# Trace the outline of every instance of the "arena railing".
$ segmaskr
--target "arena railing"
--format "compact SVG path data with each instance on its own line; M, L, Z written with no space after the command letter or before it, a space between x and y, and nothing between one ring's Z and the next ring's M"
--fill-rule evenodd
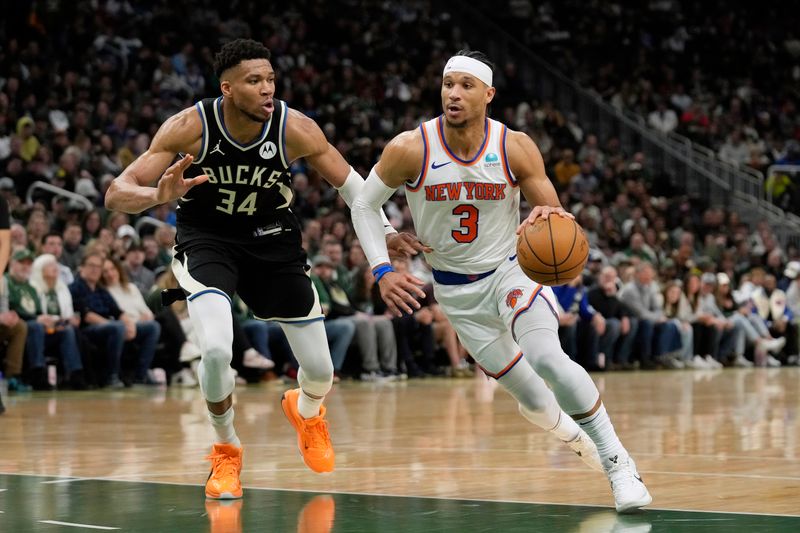
M84 196L64 189L43 181L34 181L28 188L26 192L26 204L33 205L34 201L33 200L34 192L38 189L44 190L53 194L57 197L63 197L81 204L88 210L86 211L92 210L96 207L89 199Z

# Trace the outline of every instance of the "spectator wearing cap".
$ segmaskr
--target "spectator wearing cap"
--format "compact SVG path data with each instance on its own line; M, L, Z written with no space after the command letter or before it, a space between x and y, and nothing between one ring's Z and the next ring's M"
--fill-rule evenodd
M764 276L763 286L755 290L752 296L754 300L760 316L766 323L771 334L776 337L783 336L786 340L786 344L783 350L783 361L787 362L790 357L794 360L794 356L798 355L798 325L795 321L795 316L787 304L787 296L785 292L777 288L775 276L769 274ZM779 366L773 361L768 356L767 361L768 366Z
M779 352L785 344L785 338L772 338L762 320L762 327L760 331L750 319L753 308L750 298L741 291L732 291L730 279L726 273L717 273L717 288L716 297L719 307L728 319L736 323L745 334L739 342L745 342L746 345L740 345L734 353L744 353L747 345L753 346L754 361L764 365L770 352ZM754 366L749 360L742 358L733 360L734 366L747 367Z
M6 277L0 274L0 342L7 342L3 370L5 376L8 380L9 390L18 391L22 386L21 376L23 365L23 360L27 335L27 323L19 318L17 313L9 309L9 294ZM7 203L4 198L0 197L0 273L4 272L10 255L10 220ZM0 397L0 414L5 410Z
M26 354L31 386L37 390L51 390L52 386L48 381L45 356L46 347L57 346L59 355L72 383L78 388L83 388L83 381L81 355L78 347L76 331L72 324L62 319L59 313L52 313L50 308L43 309L39 295L30 282L34 256L29 250L21 249L13 254L7 280L9 296L9 308L17 313L20 319L27 322L28 330L26 341Z
M744 331L736 322L727 318L718 305L716 295L717 275L711 272L704 272L700 278L701 283L697 311L698 315L705 318L705 324L711 327L711 342L703 354L708 365L713 368L720 368L731 359L736 365L744 359Z
M148 294L152 288L155 282L155 273L144 265L145 259L145 252L143 247L139 243L135 243L128 247L125 253L125 261L124 266L129 279L138 289L143 295Z
M6 176L1 178L0 179L0 192L6 199L7 202L10 196L16 196L16 187L14 182L12 178Z
M90 200L92 204L96 204L100 194L96 187L92 177L84 176L76 181L74 192L85 197Z
M357 311L345 291L334 278L335 265L329 257L322 255L317 255L312 262L313 268L312 280L319 295L320 303L326 316L333 320L340 319L352 323L355 327L356 342L362 357L362 379L366 381L376 381L382 377L381 366L385 372L395 372L397 367L397 346L391 320L375 320L371 315ZM343 361L334 361L334 369L340 368Z
M80 313L83 333L99 348L106 352L106 374L101 379L101 383L113 388L124 387L120 374L121 359L125 341L136 337L135 327L122 321L123 313L109 292L100 285L105 256L96 252L90 252L83 257L78 276L69 287L73 300L75 311Z

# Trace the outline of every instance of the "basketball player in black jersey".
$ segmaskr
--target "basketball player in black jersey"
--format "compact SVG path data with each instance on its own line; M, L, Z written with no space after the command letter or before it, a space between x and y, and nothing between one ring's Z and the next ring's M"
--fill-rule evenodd
M365 183L328 141L316 123L274 97L275 79L268 49L253 40L240 39L227 43L216 57L215 67L223 96L202 101L166 120L147 150L112 182L105 199L107 208L136 214L162 203L178 200L176 250L172 266L181 287L187 295L189 314L201 338L202 360L198 370L201 386L218 439L209 458L213 464L206 486L206 497L222 499L242 497L240 474L243 449L234 429L232 399L235 378L229 365L232 355L231 297L237 292L259 319L279 321L300 364L299 388L285 392L282 398L282 409L298 433L298 444L308 467L319 473L334 469L334 455L327 429L322 401L331 387L333 371L318 297L308 276L299 222L291 210L293 196L288 165L301 157L335 187L349 206ZM413 254L424 248L413 236L395 233L384 217L388 245L398 253Z

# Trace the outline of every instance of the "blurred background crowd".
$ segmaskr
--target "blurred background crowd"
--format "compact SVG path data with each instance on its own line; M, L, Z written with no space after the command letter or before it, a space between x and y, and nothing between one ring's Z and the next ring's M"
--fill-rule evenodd
M194 369L200 355L184 305L161 306L160 291L177 285L169 267L175 235L175 205L160 206L138 217L104 210L102 198L111 180L144 151L161 123L170 115L219 92L212 66L214 52L228 39L251 36L272 50L278 97L317 121L332 144L365 177L388 139L439 113L440 70L448 56L469 44L471 27L455 23L442 2L371 3L301 0L265 11L258 2L142 2L82 0L70 4L17 1L6 7L0 33L0 193L9 206L12 253L0 295L1 368L11 390L126 386L134 383L196 385ZM706 369L724 366L777 366L797 363L800 308L800 249L777 241L767 224L746 225L738 214L675 188L640 152L625 153L619 138L585 129L571 111L531 97L515 79L515 62L498 63L498 93L490 114L535 139L565 208L574 213L590 239L592 254L583 276L556 290L561 309L560 330L564 351L589 369ZM800 163L800 116L795 108L800 74L800 44L794 28L783 28L780 3L763 10L741 6L716 16L702 5L669 1L640 3L508 1L504 10L473 4L566 73L616 105L640 113L654 130L681 132L715 149L721 158L762 169L773 163ZM386 312L341 198L300 160L292 165L295 203L313 276L327 316L326 325L337 377L384 381L418 377L471 375L475 367L430 293L416 314L392 319ZM278 326L258 320L237 300L233 364L242 382L296 377L296 364ZM384 208L397 230L413 231L402 189ZM432 283L429 267L418 258L394 265ZM795 183L789 178L779 196L787 207L800 211ZM752 69L739 60L744 53L752 60Z

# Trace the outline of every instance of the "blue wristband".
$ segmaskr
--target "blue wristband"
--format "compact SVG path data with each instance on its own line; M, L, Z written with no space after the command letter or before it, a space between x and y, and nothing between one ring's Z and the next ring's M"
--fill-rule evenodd
M389 272L394 272L394 270L390 264L381 264L373 269L372 272L375 278L375 282L379 282L384 275Z

